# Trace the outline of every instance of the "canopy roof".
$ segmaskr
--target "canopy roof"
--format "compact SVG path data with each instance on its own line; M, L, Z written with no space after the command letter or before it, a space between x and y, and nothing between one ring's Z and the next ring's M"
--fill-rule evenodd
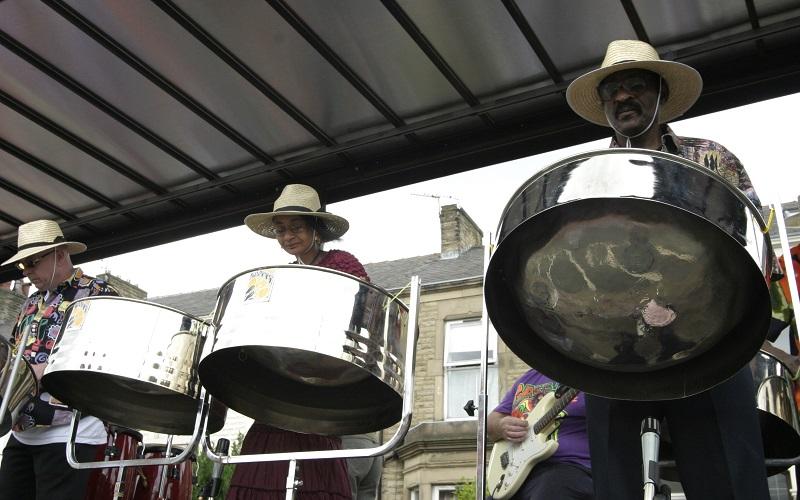
M17 225L40 217L60 220L68 238L85 242L90 248L75 261L91 260L241 224L246 213L269 209L283 184L300 181L315 186L329 203L599 138L608 132L582 121L567 107L563 93L570 79L597 65L609 40L634 37L651 42L664 57L697 67L706 82L703 94L689 117L800 91L800 6L796 0L639 1L635 0L378 0L260 0L214 1L6 0L0 4L0 260L14 253ZM16 272L8 266L0 272L0 279L12 278Z

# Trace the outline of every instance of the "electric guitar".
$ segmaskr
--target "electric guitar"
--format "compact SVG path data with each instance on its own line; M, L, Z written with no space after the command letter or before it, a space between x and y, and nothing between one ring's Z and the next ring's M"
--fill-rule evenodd
M558 441L549 437L557 430L556 418L578 393L577 389L570 388L559 398L555 397L556 392L547 393L528 415L529 430L528 437L520 443L514 443L502 440L495 443L489 461L486 484L493 499L500 500L510 498L522 485L536 464L545 460L554 454L558 447Z

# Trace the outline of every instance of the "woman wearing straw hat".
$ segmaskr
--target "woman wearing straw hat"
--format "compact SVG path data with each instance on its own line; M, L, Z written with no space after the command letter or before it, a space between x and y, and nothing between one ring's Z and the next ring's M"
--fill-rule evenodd
M32 329L23 352L38 379L42 375L62 323L65 310L73 301L86 296L118 294L106 282L84 275L80 268L74 268L70 255L82 252L87 248L83 243L66 240L58 224L49 220L38 220L21 225L18 230L18 252L1 265L14 263L38 290L25 301L12 333L12 342L18 344L25 329ZM4 450L0 470L0 500L17 500L24 499L73 500L84 496L91 470L74 470L66 460L64 444L68 441L68 435L71 411L55 403L45 391L29 403L14 425L14 430ZM91 461L96 457L98 446L106 444L106 433L103 423L95 417L85 416L80 421L76 441L76 453L79 461Z
M295 258L295 263L324 267L344 272L364 280L369 280L365 269L352 254L339 250L323 250L323 244L341 237L350 227L346 219L324 211L317 192L309 186L298 184L285 185L271 212L252 214L245 218L245 224L257 234L277 240L282 249ZM288 462L238 464L233 475L227 499L276 500L285 498ZM249 429L243 443L242 454L341 449L341 439L336 437L296 433L256 422ZM342 459L332 460L311 460L303 462L303 485L297 490L296 499L351 499L351 493L346 461Z
M754 398L753 380L747 365L729 380L701 394L671 401L640 402L611 400L587 395L586 400L591 456L596 498L600 500L617 500L642 498L642 452L638 429L644 417L662 418L667 422L683 487L688 499L769 499L762 443ZM583 75L572 82L567 91L567 102L578 115L595 124L612 127L614 134L610 147L634 147L666 151L692 160L724 176L755 202L760 205L748 175L737 158L718 143L704 139L679 137L665 124L686 112L700 96L703 82L698 72L687 65L660 59L655 49L645 42L630 40L619 40L611 43L600 68ZM654 302L643 314L658 318L664 311Z

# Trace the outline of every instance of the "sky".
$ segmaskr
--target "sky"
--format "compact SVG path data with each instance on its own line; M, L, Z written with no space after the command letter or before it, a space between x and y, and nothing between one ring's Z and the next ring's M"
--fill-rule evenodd
M504 207L518 187L538 171L572 154L607 148L609 140L603 139L512 161L327 205L327 210L348 219L351 229L340 240L328 244L325 248L348 250L363 263L386 261L440 252L440 238L438 212L440 206L454 203L462 207L486 234L494 233ZM257 235L243 225L237 227L82 264L81 268L90 275L108 272L137 285L153 297L210 289L220 289L225 282L250 269L288 263L293 259L279 248L276 241ZM793 95L671 123L677 135L707 138L718 142L733 152L743 163L763 204L796 200L800 194L800 162L793 146L798 139L797 116L800 112L800 94Z

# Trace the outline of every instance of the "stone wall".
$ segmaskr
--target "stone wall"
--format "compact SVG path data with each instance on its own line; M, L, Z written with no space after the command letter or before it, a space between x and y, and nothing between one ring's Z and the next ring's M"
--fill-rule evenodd
M418 488L420 500L431 498L434 486L455 484L476 479L477 420L459 420L445 421L444 395L445 375L444 364L444 334L446 321L481 317L483 304L481 282L423 290L418 320L419 332L416 363L413 411L411 428L402 445L386 458L381 489L382 499L408 499L410 488ZM502 340L498 340L498 361L500 397L510 388L516 378L529 368L503 344ZM383 431L383 441L389 440L396 430L396 426ZM408 296L400 298L407 303Z

